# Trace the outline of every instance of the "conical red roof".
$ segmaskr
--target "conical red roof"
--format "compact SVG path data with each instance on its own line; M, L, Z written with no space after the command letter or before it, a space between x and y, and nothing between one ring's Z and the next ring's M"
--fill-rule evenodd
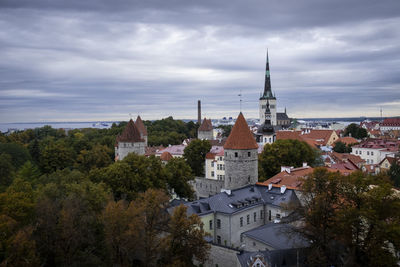
M117 142L144 142L144 140L140 138L140 133L138 129L132 119L128 122L128 123L126 127L120 136L117 137Z
M140 133L142 133L143 136L147 136L147 130L140 116L138 116L136 120L135 124Z
M240 113L237 119L235 124L232 129L230 134L224 146L224 149L257 149L258 145L252 133L249 128L247 123L242 113Z
M209 131L213 130L213 128L212 124L211 119L207 119L205 117L201 125L198 130L201 131Z

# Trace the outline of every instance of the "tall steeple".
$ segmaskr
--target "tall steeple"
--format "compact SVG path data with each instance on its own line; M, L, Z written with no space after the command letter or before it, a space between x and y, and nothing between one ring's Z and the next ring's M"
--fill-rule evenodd
M276 97L274 96L273 96L271 87L270 72L269 64L268 49L267 51L266 66L265 79L264 92L260 99L273 99Z

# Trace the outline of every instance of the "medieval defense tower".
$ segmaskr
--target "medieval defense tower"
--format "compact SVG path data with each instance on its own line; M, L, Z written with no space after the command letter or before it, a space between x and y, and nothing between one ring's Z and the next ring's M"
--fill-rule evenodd
M242 113L240 113L224 146L225 175L224 188L226 190L233 190L247 185L254 184L258 181L258 146L252 134Z
M264 91L259 100L259 112L260 122L264 122L265 120L265 114L267 106L267 102L269 103L269 107L271 115L271 125L275 126L276 124L277 126L277 114L276 99L275 95L273 95L271 87L271 83L270 72L269 64L268 51L267 53L266 65L265 80Z

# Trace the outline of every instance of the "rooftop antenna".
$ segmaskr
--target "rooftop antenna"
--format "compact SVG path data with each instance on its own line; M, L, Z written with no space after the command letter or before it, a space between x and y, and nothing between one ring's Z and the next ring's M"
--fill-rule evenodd
M240 90L240 94L238 95L240 98L240 112L242 112L242 95L241 91L243 90Z

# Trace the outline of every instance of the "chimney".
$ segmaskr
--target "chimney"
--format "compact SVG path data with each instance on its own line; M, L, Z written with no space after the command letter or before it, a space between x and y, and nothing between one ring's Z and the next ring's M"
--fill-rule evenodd
M293 167L285 166L281 166L281 172L286 171L287 173L291 173L291 168Z
M307 167L307 165L308 167L307 162L303 162L303 167Z
M201 124L201 102L202 101L198 100L198 121L199 127Z
M283 194L284 194L286 190L286 186L284 185L282 185L280 189L282 195Z
M272 188L272 183L268 184L268 190L270 191Z

